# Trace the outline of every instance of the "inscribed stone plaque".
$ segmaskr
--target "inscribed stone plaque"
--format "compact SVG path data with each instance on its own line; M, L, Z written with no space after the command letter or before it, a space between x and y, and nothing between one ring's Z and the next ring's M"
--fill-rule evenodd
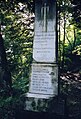
M56 12L55 1L53 0L49 0L51 1L47 0L45 2L45 0L40 2L40 0L38 0L37 2L36 0L35 16L35 33L34 37L33 50L33 59L38 62L56 62Z
M50 65L46 64L32 64L32 69L31 78L29 92L32 93L42 94L53 95L57 95L58 91L58 76L57 78L58 74L58 70L56 66L53 66L49 64Z

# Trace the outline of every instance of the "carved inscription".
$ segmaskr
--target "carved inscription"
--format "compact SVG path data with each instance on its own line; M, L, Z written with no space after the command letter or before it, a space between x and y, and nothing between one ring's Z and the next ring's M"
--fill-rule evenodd
M40 97L44 98L56 96L58 93L58 68L56 62L56 56L57 52L56 43L57 42L56 39L56 2L53 0L36 0L35 5L35 27L34 34L33 51L33 58L32 69L30 79L29 93L29 97L33 97L40 98Z
M57 93L57 87L58 81L56 75L57 71L56 68L54 72L53 69L53 67L47 66L36 65L32 65L32 73L30 85L30 90L29 91L33 93L44 94L52 94Z
M55 50L55 36L54 32L49 32L47 33L37 33L34 38L34 44L33 48L49 48L47 49L54 48Z
M50 32L46 33L36 33L35 37L34 38L33 52L33 56L34 60L41 62L54 62L56 59L55 53L56 55L55 51L56 52L55 48L56 50L55 45L55 36L54 32Z

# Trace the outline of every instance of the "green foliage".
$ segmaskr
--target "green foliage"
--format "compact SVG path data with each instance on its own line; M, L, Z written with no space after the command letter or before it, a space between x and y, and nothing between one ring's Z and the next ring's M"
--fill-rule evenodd
M6 8L10 3L10 1L5 1L5 3L3 2L2 1L0 5L1 9L1 17L2 15L1 21L2 25L3 29L2 30L3 35L5 35L4 39L5 41L5 45L7 57L9 66L12 73L12 77L15 77L17 80L17 76L21 75L21 79L23 76L25 79L27 79L25 78L29 76L29 67L32 61L32 48L33 32L33 20L34 22L31 12L30 14L26 3L25 2L23 3L18 2L14 1L15 2L11 4L11 8L10 5L7 12L4 8L4 7ZM12 9L12 7L14 4L14 9ZM4 26L5 24L5 27L3 27Z
M8 0L4 1L1 0L0 7L0 13L1 29L2 35L4 39L4 43L6 51L7 59L10 71L11 71L12 77L12 88L11 95L9 94L9 90L0 87L0 119L13 119L15 118L15 114L16 110L25 108L24 107L24 101L22 97L22 94L27 93L29 85L30 65L31 67L32 57L32 51L33 33L34 17L33 13L30 13L28 8L30 4L33 1L27 1L27 3L22 1L23 2L16 1L14 0L13 2ZM1 86L1 82L0 83ZM31 8L32 10L32 7ZM1 78L0 80L1 81Z
M17 95L13 97L12 96L10 97L5 97L7 98L0 97L0 118L3 119L15 119L15 114L17 109L23 109L24 108L24 104L22 100L20 99L19 94L17 97Z
M81 60L80 62L81 56L80 50L81 40L81 33L80 33L81 31L79 26L81 26L80 22L75 22L80 20L79 17L80 19L80 14L79 14L81 11L80 7L81 7L80 1L78 1L78 4L77 2L75 7L75 0L64 0L60 1L58 0L57 5L58 3L58 30L59 46L59 64L61 68L62 70L63 68L63 71L73 70L77 68L78 68L78 65L79 67ZM76 12L74 12L76 7L76 10L77 8ZM73 60L75 59L75 61ZM75 65L76 63L76 67ZM75 58L74 57L75 55Z

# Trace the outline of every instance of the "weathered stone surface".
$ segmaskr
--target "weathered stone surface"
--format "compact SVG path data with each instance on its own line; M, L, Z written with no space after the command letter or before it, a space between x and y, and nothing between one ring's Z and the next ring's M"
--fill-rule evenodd
M56 48L55 45L56 47L55 41L56 37L55 39L55 33L53 32L44 32L46 33L43 32L41 33L37 33L34 38L33 53L33 57L35 61L40 62L55 62L56 60Z
M38 1L40 0L36 1L35 14L35 33L33 47L33 59L38 62L52 62L52 63L56 62L56 11L55 2L56 1L52 0L49 2L49 0L45 1Z
M33 97L37 97L37 95L40 94L40 96L38 96L38 98L41 98L42 96L42 95L46 95L45 98L47 97L51 97L51 94L53 96L58 94L58 67L56 65L50 64L39 64L33 63L32 66L31 76L30 81L29 93L33 93L32 97L35 96ZM44 98L44 96L42 97Z
M25 110L29 110L37 112L49 112L54 113L58 115L66 115L67 114L66 109L67 111L67 106L66 102L65 104L66 100L65 98L57 97L59 96L52 98L52 96L49 100L47 99L39 98L41 99L37 98L33 98L29 97L31 98L26 98L26 105Z
M50 106L50 102L53 101L53 97L56 97L58 94L58 67L56 63L56 54L57 50L56 45L56 9L55 0L36 0L35 3L35 27L34 34L33 51L33 60L31 72L30 79L29 91L26 95L26 110L37 111L45 111L49 110Z

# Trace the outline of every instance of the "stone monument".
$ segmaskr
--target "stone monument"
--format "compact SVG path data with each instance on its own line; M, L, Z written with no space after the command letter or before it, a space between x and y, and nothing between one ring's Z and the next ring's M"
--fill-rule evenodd
M26 110L38 111L42 110L43 111L49 110L49 102L53 100L52 99L58 95L58 73L57 56L56 58L57 51L56 42L57 44L56 37L56 1L54 0L35 0L35 27L34 34L33 51L33 62L31 67L30 80L29 91L26 95Z

